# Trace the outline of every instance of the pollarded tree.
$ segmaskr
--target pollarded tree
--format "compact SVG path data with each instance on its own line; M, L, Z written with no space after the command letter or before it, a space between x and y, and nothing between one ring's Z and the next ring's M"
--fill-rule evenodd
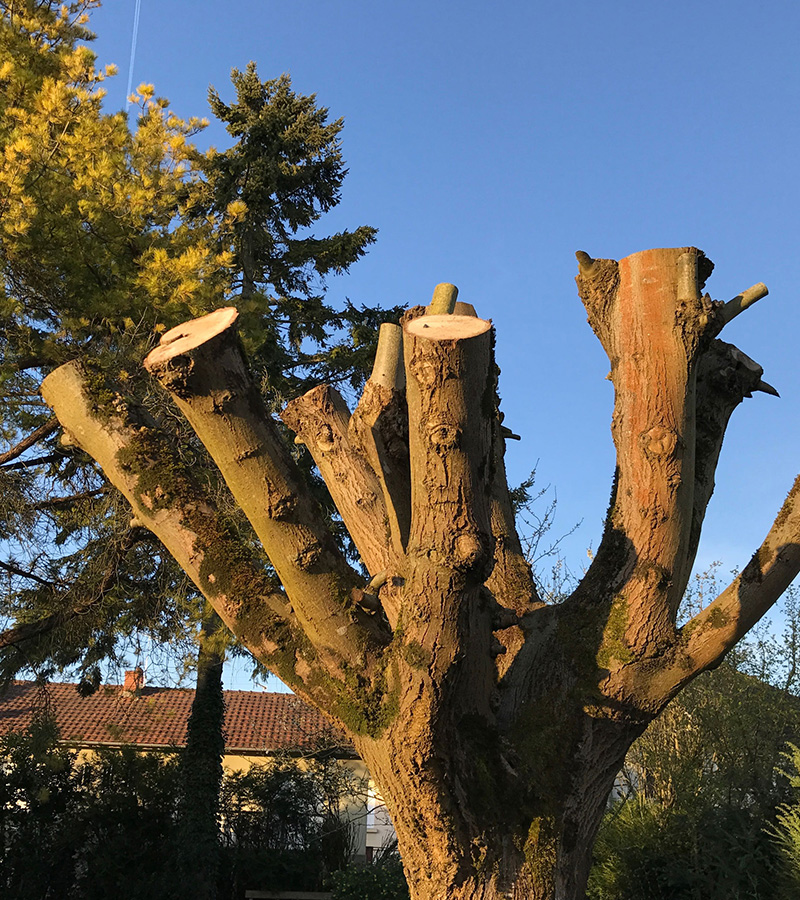
M731 585L683 627L676 626L729 416L746 395L766 389L761 367L718 336L725 324L767 291L761 284L722 304L701 293L712 264L695 248L644 251L618 262L579 255L578 291L611 362L617 471L604 536L592 565L574 592L558 606L539 600L515 530L503 465L504 433L498 409L490 324L455 302L452 286L439 286L432 307L409 310L400 328L385 325L373 373L352 416L334 389L319 386L291 403L282 416L313 455L370 576L368 583L349 564L318 513L250 378L235 330L236 310L223 309L168 332L144 364L168 391L210 453L267 552L284 589L280 591L222 523L212 502L146 414L74 361L47 377L42 392L70 436L94 458L247 647L299 693L347 730L382 790L395 824L414 900L575 899L584 891L592 845L610 788L632 742L688 681L717 662L775 601L800 568L800 481L795 484L759 550Z

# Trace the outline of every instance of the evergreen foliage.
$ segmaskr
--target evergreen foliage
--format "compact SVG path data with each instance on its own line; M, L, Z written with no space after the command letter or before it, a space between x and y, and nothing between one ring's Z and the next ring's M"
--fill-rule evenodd
M107 366L176 438L175 447L207 481L230 514L232 530L250 534L212 469L205 470L205 454L142 372L140 362L161 331L231 302L241 309L244 341L273 405L302 391L311 377L358 384L373 353L379 324L394 312L328 304L324 276L347 271L375 239L375 229L366 226L328 236L315 236L310 227L339 203L345 170L340 143L342 120L331 121L316 99L294 93L288 76L261 83L254 65L233 74L235 101L228 106L212 88L212 112L224 121L234 142L229 149L201 151L191 143L206 120L179 118L148 84L138 88L134 116L103 109L103 83L115 70L99 71L89 47L88 15L100 0L80 0L62 6L54 0L2 0L0 7L0 379L3 400L0 434L10 448L0 455L0 565L5 581L0 617L0 677L10 678L23 667L43 675L78 664L86 691L99 684L99 663L116 660L146 637L190 658L203 611L195 589L150 534L130 520L130 510L83 453L58 442L55 427L37 392L41 380L56 366L80 355L101 379Z
M106 900L110 897L134 900L173 900L177 897L198 897L198 879L187 880L185 868L175 862L193 853L186 843L197 838L184 828L179 810L184 799L182 754L141 754L133 748L102 750L87 759L59 744L57 732L45 707L28 732L9 735L0 742L0 895L9 900ZM331 873L349 864L351 830L341 810L364 807L364 785L323 752L318 758L280 757L223 779L219 812L223 827L213 881L203 888L204 894L233 900L254 887L321 890Z

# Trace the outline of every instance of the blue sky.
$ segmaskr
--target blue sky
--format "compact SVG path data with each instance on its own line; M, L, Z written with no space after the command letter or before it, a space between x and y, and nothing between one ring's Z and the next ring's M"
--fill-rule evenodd
M612 399L607 360L586 322L575 288L575 249L615 259L649 247L696 245L717 264L706 289L724 301L757 281L766 281L771 294L726 329L725 337L762 364L782 399L759 395L740 406L729 431L700 554L701 565L718 558L726 569L745 564L763 537L800 467L800 386L796 349L800 312L793 268L798 262L800 191L800 3L670 2L479 3L244 0L142 0L133 83L151 82L180 115L206 115L209 83L230 99L229 71L255 60L263 79L290 71L296 91L316 94L334 117L344 116L343 150L350 169L340 207L320 224L320 232L370 223L380 229L378 243L348 276L330 281L330 296L373 304L426 303L436 282L451 281L496 327L505 422L523 438L509 447L510 480L519 482L537 462L540 484L553 484L559 497L555 534L582 520L582 527L564 543L572 566L579 569L599 539L614 466L609 427ZM109 84L108 107L123 106L136 0L109 0L92 18L101 63L117 62L121 74ZM200 141L224 145L226 135L212 126Z

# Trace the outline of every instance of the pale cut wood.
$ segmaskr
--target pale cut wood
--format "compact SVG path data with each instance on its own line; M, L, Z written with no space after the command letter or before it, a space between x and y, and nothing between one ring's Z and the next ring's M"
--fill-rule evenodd
M402 344L402 329L398 324L384 323L380 327L376 355L371 375L369 380L390 390L402 390L405 385L405 373L402 361L403 357Z
M232 307L225 307L201 317L181 324L163 333L158 346L145 358L144 365L148 370L152 370L167 361L199 346L232 326L238 318L238 311Z
M768 288L762 281L752 286L723 305L718 311L717 315L722 325L729 323L730 321L759 300L768 295Z
M448 283L439 283L434 290L432 300L426 312L427 315L448 315L453 313L458 294L458 289L455 285Z
M455 315L435 315L431 314L419 317L408 322L405 328L407 334L428 339L433 341L464 340L484 334L491 329L491 322L473 316Z

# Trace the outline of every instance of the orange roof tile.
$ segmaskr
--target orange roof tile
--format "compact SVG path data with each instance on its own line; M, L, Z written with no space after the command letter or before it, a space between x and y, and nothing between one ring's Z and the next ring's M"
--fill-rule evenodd
M147 687L133 695L118 686L104 686L88 697L79 696L74 684L53 683L46 686L46 693L33 682L14 681L0 696L0 736L12 731L22 731L31 721L36 710L46 705L54 713L62 741L85 746L133 744L147 748L167 748L184 746L194 690ZM354 755L348 739L324 718L321 713L292 694L242 691L224 691L225 705L226 753L260 754L281 751L309 752L334 745L341 748L343 755Z

